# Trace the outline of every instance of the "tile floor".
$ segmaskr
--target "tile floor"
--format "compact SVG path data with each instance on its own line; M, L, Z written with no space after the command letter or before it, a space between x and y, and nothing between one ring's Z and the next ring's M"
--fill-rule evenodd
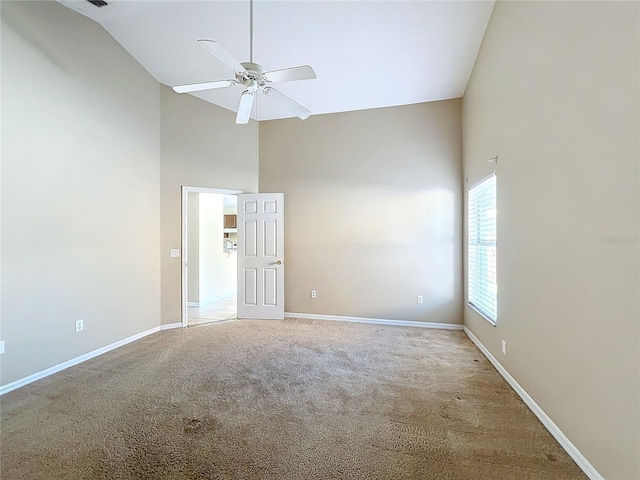
M237 312L236 295L232 295L210 304L198 307L188 307L188 326L198 325L205 323L217 322L236 318Z

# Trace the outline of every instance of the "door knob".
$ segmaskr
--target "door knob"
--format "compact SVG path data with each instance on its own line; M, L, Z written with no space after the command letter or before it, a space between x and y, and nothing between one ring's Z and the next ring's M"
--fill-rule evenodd
M280 260L279 259L276 263L277 265L281 265L283 262Z

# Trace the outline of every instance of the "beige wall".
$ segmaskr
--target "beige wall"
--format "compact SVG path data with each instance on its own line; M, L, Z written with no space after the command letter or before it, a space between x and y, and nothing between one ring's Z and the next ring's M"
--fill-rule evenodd
M600 473L608 479L639 479L639 408L639 204L639 4L635 2L497 2L464 101L464 171L471 183L495 167L484 160L498 154L498 324L495 328L466 306L465 325L476 335ZM500 354L500 340L508 341L508 356ZM606 242L617 237L617 243Z
M160 95L158 83L98 25L54 2L2 2L2 12L2 218L2 312L1 335L6 342L6 353L1 356L3 385L159 325L160 306L159 257ZM75 320L84 319L84 331L75 333Z
M161 211L162 307L162 324L180 323L181 275L181 258L170 258L170 248L181 248L181 189L182 185L237 190L254 194L258 187L257 126L255 120L244 126L236 126L234 113L187 95L177 94L167 87L161 87Z
M289 312L452 323L461 323L462 294L461 269L461 99L433 103L309 117L305 122L293 119L262 122L260 126L260 192L284 192L286 225L285 282L285 310ZM317 299L310 299L310 289L317 289ZM425 297L422 306L415 303L418 295Z

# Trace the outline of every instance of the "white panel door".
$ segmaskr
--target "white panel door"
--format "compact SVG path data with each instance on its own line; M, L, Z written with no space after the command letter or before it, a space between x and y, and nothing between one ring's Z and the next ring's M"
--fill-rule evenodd
M275 319L284 319L284 195L280 193L266 193L264 194L238 194L237 219L238 241L238 285L237 314L238 318Z

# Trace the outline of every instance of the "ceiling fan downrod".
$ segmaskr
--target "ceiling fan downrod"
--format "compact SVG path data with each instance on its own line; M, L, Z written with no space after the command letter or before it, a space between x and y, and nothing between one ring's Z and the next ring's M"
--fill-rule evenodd
M254 0L250 0L250 63L253 63L253 4Z

